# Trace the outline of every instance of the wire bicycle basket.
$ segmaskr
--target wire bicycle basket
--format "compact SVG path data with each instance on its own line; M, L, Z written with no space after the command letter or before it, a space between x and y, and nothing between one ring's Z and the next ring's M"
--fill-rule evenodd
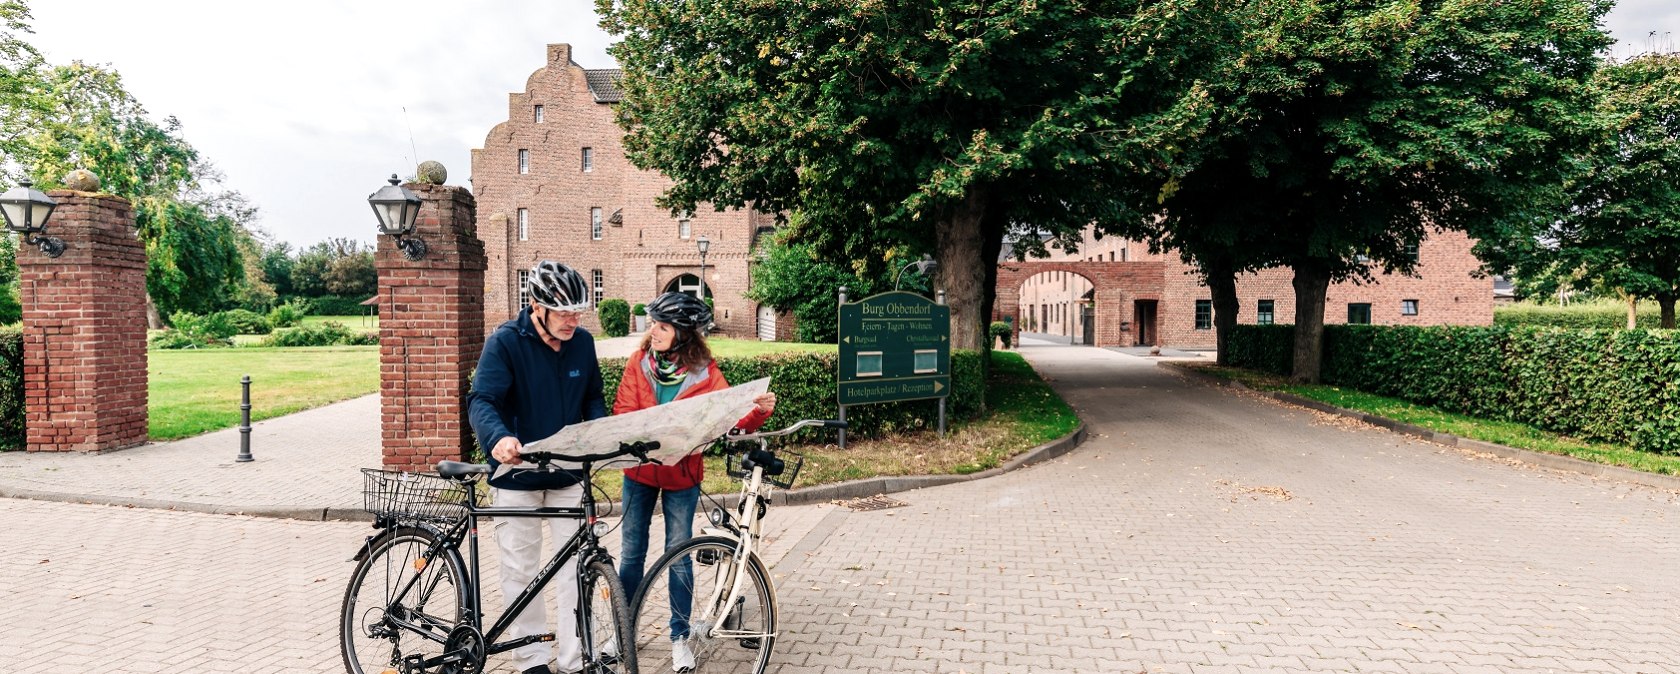
M378 517L388 517L403 521L450 521L463 516L468 495L462 484L430 474L364 468L364 510Z

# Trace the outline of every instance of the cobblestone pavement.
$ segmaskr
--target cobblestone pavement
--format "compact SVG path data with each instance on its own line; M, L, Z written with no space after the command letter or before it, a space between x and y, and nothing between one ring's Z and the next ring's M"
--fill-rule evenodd
M1479 457L1180 378L1149 361L1099 349L1037 347L1023 350L1090 423L1091 440L1065 458L996 478L896 495L907 507L855 513L828 505L773 509L782 627L773 669L782 672L1500 672L1680 672L1680 583L1671 571L1680 555L1680 494ZM339 595L367 526L0 499L0 580L9 600L0 611L0 660L9 672L337 672L336 622Z

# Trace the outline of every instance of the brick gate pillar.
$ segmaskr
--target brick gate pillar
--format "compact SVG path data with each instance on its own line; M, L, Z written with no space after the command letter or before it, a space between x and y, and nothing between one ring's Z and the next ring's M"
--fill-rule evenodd
M143 244L138 240L130 202L115 196L59 189L47 194L59 203L47 224L47 234L67 244L60 258L52 258L20 240L16 254L24 340L24 393L26 405L26 450L103 452L140 445L147 440L146 257Z
M379 284L383 463L386 468L418 471L431 470L439 459L459 460L475 445L464 400L484 341L484 274L486 267L485 249L475 230L475 201L467 188L412 183L403 185L423 200L414 236L423 240L429 249L421 260L409 261L390 237L379 236L376 255Z

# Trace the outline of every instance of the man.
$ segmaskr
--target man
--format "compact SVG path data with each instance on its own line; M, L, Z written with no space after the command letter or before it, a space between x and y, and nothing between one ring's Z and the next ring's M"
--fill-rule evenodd
M486 342L476 371L469 403L472 425L481 447L487 448L492 468L523 463L519 455L524 443L548 437L565 426L606 416L601 377L592 336L578 325L583 311L589 309L590 295L582 275L562 264L544 259L530 270L528 287L531 303L515 318L501 325ZM514 667L524 674L549 674L548 662L553 659L561 673L582 669L581 645L576 627L576 559L569 561L550 584L558 593L554 646L539 642L513 650ZM576 507L580 505L586 477L575 471L543 472L517 469L489 482L496 506L529 507ZM546 558L542 553L542 533L539 518L504 518L496 523L495 534L500 553L500 577L505 601L511 602L536 576ZM514 619L508 635L518 637L548 632L540 600L533 602ZM548 518L555 545L562 545L575 531L580 519Z

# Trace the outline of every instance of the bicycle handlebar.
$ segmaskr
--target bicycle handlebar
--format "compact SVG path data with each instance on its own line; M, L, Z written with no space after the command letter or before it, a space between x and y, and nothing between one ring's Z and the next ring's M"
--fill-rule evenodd
M816 427L843 429L848 428L848 422L837 420L805 419L785 428L774 431L750 433L732 433L722 438L731 442L743 442L787 435L805 428Z
M635 456L642 463L658 463L647 456L648 452L659 449L661 444L656 441L620 443L618 451L586 455L568 455L544 451L520 452L521 459L540 465L556 461L569 461L583 463L601 461L619 457L628 454Z

